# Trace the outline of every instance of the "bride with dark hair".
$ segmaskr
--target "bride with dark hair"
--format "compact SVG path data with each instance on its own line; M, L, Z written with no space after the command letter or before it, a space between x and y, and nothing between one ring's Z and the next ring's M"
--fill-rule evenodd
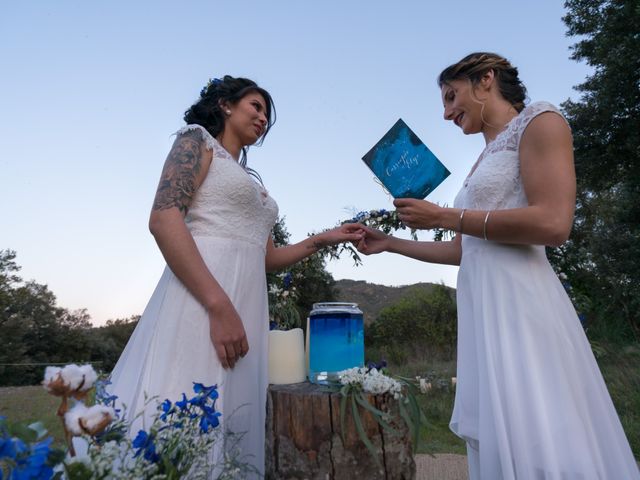
M278 208L255 172L246 166L247 146L260 144L275 121L275 113L271 96L251 80L226 76L212 81L202 90L199 100L184 113L187 125L179 130L163 169L150 216L149 227L167 263L166 268L132 336L112 373L110 393L117 395L121 404L126 404L134 435L145 419L155 412L155 406L148 407L145 415L134 420L133 415L144 408L145 397L156 396L160 399L180 400L182 392L191 393L194 382L219 386L220 394L217 406L222 413L222 426L240 436L238 447L241 460L249 462L260 477L264 470L264 447L267 376L267 346L268 316L266 272L285 268L329 245L360 240L359 225L346 225L311 236L296 244L276 248L270 234L278 213ZM214 457L225 453L223 446L217 445Z

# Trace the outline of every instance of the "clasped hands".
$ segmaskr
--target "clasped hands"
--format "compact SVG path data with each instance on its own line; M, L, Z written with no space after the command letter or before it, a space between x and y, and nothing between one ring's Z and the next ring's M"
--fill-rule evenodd
M431 229L443 226L441 216L444 208L434 203L424 200L408 198L398 198L393 202L401 222L411 229ZM353 242L359 252L368 255L382 252L388 250L391 237L378 230L366 226L360 225L362 235L362 239L357 243Z

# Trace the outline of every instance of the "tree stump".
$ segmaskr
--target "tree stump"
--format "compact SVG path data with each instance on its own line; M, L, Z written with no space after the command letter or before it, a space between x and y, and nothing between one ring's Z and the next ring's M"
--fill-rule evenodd
M415 465L409 431L401 420L391 425L401 433L395 435L381 427L369 412L359 406L360 415L364 429L375 448L379 459L378 464L359 436L352 416L351 403L347 403L345 422L345 440L343 444L340 416L341 394L327 387L306 382L292 385L270 385L267 397L265 479L319 479L323 480L362 479L370 480L379 479L392 480L415 479ZM368 397L372 405L384 410L396 400L386 395Z

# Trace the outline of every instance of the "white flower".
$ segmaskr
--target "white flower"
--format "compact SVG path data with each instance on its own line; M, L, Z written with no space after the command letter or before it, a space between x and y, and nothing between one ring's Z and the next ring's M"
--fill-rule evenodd
M457 377L452 377L451 380L452 385L455 386L457 385Z
M397 399L402 397L402 385L396 380L380 372L374 368L368 371L362 367L356 367L343 371L339 373L340 382L344 385L361 385L364 392L374 394L374 395L388 393L392 395Z
M429 382L427 382L425 378L419 378L419 387L420 391L424 394L432 388L432 384Z

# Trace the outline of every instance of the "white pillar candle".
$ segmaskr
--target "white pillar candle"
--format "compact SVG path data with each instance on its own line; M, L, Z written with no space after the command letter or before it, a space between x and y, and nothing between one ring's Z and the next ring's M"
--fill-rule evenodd
M299 327L288 331L274 330L269 331L269 384L287 384L303 382L306 376L303 331Z

